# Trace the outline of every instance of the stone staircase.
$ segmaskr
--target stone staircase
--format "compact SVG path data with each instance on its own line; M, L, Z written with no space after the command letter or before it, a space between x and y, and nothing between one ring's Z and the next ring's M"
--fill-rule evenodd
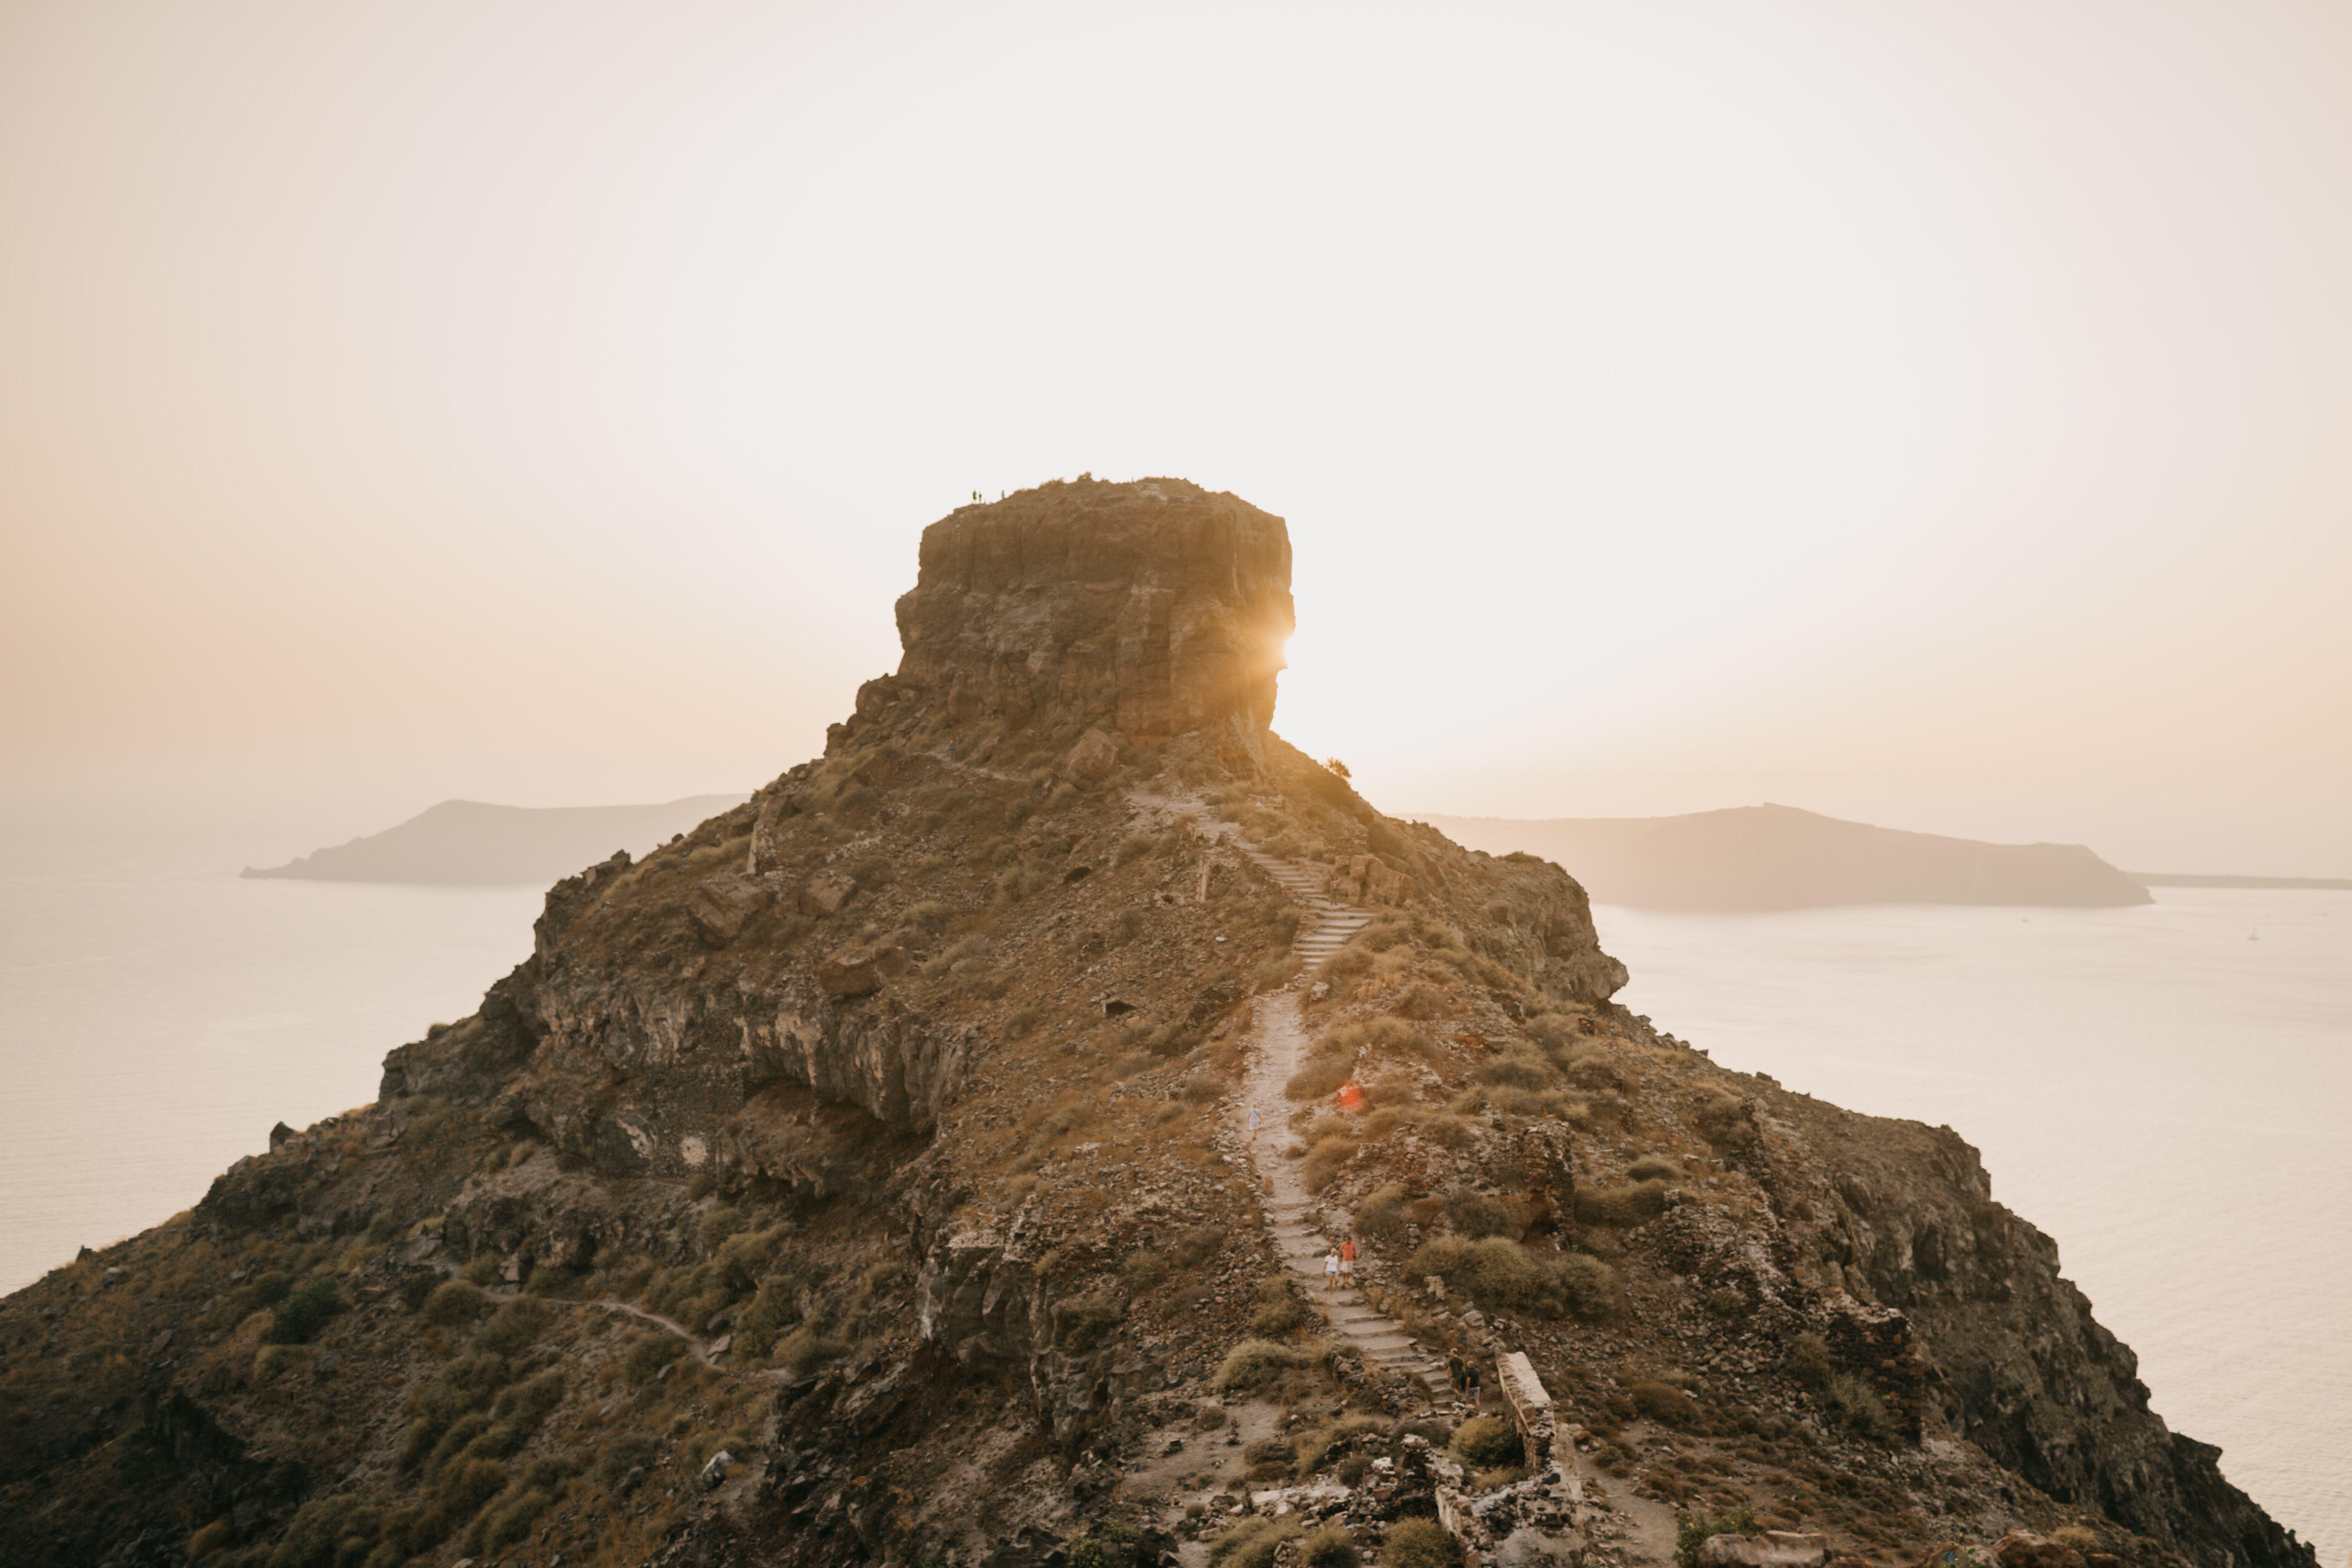
M1248 1105L1259 1106L1265 1124L1249 1155L1261 1178L1260 1195L1266 1225L1286 1266L1297 1273L1309 1300L1324 1312L1331 1331L1355 1347L1370 1367L1416 1379L1434 1396L1449 1388L1445 1363L1413 1340L1402 1324L1376 1310L1353 1282L1329 1294L1324 1289L1323 1258L1346 1231L1345 1215L1324 1215L1321 1205L1304 1187L1297 1163L1283 1159L1279 1151L1292 1140L1286 1124L1293 1106L1283 1095L1283 1086L1297 1068L1307 1043L1299 992L1311 979L1311 971L1372 920L1373 911L1334 900L1320 868L1281 859L1244 846L1250 861L1287 890L1305 915L1292 948L1309 967L1309 973L1260 1000L1255 1022L1256 1049L1236 1113L1245 1128Z

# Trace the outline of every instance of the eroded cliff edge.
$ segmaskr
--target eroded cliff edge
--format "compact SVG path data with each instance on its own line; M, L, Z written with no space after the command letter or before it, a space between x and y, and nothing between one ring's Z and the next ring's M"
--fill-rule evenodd
M1269 729L1290 606L1285 527L1238 499L1169 479L1048 486L934 522L898 616L906 653L810 760L642 862L617 856L551 889L530 956L469 1016L391 1053L376 1103L276 1141L168 1225L56 1273L1 1308L0 1542L11 1562L441 1563L520 1552L531 1561L1038 1563L1082 1541L1139 1560L1258 1527L1239 1499L1293 1482L1338 1487L1362 1545L1433 1506L1426 1460L1460 1413L1335 1351L1274 1274L1230 1105L1265 999L1292 987L1315 1045L1266 1136L1296 1150L1333 1237L1354 1236L1385 1310L1473 1361L1524 1350L1582 1434L1591 1562L1626 1561L1657 1510L1742 1507L1885 1562L2026 1526L2080 1529L2121 1561L2257 1565L2312 1559L2221 1477L2212 1450L2169 1433L2042 1236L1993 1201L1973 1151L1948 1131L1853 1115L1729 1072L1611 1002L1625 973L1597 944L1583 889L1543 860L1475 854L1378 810ZM1377 918L1312 974L1288 951L1300 914L1262 858L1309 868ZM1564 1168L1532 1176L1529 1140L1567 1152Z

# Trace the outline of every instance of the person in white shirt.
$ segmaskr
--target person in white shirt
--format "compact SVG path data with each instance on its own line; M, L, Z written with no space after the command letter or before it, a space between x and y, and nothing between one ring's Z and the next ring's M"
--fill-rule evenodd
M1335 1247L1328 1254L1324 1266L1327 1292L1336 1290L1339 1285L1340 1277L1340 1258L1338 1251Z

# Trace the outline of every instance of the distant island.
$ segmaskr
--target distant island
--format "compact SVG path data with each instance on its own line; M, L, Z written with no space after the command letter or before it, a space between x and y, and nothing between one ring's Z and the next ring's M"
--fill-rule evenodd
M1497 855L1522 850L1557 862L1578 879L1596 902L1680 910L1758 910L1888 903L2106 907L2153 902L2144 884L2079 845L2001 845L1879 827L1770 804L1683 816L1650 818L1520 820L1435 816L1431 824L1465 846Z
M2231 889L2352 890L2352 879L2305 878L2176 873L2126 872L2127 876L2147 887L2179 887Z
M316 852L275 868L245 868L243 878L450 885L547 884L610 857L618 848L639 854L743 802L746 794L698 795L658 805L583 807L533 808L447 800L390 829Z

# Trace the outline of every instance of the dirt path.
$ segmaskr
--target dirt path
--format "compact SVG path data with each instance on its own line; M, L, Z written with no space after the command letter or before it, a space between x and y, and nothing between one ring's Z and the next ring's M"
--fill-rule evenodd
M650 1312L626 1302L609 1299L582 1301L580 1305L622 1314L656 1326L685 1341L688 1350L705 1366L715 1365L712 1352L708 1344L673 1320Z
M1368 1364L1416 1378L1434 1395L1448 1387L1444 1364L1415 1342L1402 1324L1376 1310L1352 1280L1335 1293L1325 1290L1324 1263L1327 1255L1347 1233L1347 1215L1327 1211L1305 1188L1298 1162L1283 1158L1282 1151L1295 1140L1286 1124L1292 1109L1282 1089L1304 1058L1308 1038L1301 1007L1301 990L1312 978L1306 974L1258 1000L1254 1019L1252 1065L1232 1110L1249 1159L1257 1172L1265 1221L1286 1266L1297 1276L1309 1300L1324 1312L1333 1331L1359 1349ZM1278 859L1244 847L1252 862L1286 888L1306 914L1292 948L1310 966L1320 963L1370 921L1372 913L1331 898L1321 869ZM1255 1141L1249 1138L1247 1118L1254 1104L1263 1122Z

